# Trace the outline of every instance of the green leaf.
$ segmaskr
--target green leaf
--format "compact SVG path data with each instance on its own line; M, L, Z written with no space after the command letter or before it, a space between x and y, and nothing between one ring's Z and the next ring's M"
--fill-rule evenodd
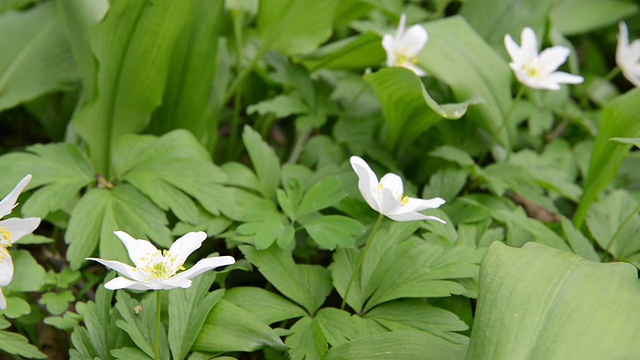
M2 310L3 314L8 318L12 318L16 319L31 313L31 307L29 303L25 300L19 297L7 296L6 299L7 305L6 309Z
M37 5L26 11L20 12L8 12L0 16L0 47L3 51L3 55L0 59L0 110L10 108L49 92L63 89L76 79L76 69L70 49L61 23L58 17L55 2L46 2Z
M346 247L353 247L355 244L354 236L363 234L365 230L364 226L359 222L351 218L339 215L326 215L304 223L304 227L314 241L324 248L332 250L337 246Z
M341 183L340 178L333 176L328 176L319 181L310 188L304 195L298 209L297 215L301 216L327 208L334 205L346 197L348 195L340 189Z
M388 333L361 337L332 348L322 359L324 360L351 359L380 359L417 360L438 360L463 359L466 351L466 345L452 343L430 334L410 331L395 331Z
M163 210L170 209L181 221L192 222L198 218L198 209L191 198L195 199L208 211L217 215L228 201L225 190L221 183L228 178L219 168L212 164L206 151L197 141L191 133L178 129L157 138L148 136L132 135L123 136L116 146L114 153L114 170L118 177L130 183L141 192L146 195Z
M241 351L252 352L267 347L283 350L287 348L274 331L255 316L235 305L223 299L221 299L215 306L206 319L205 323L199 336L193 346L193 350L197 351L216 352Z
M83 346L85 351L91 353L92 358L97 356L102 359L110 359L109 350L123 346L123 332L115 324L117 317L114 313L116 311L111 308L111 304L113 292L105 290L103 286L99 286L96 292L95 302L91 301L87 302L84 317L86 329L77 327L72 335L72 340L75 347Z
M328 350L327 341L322 330L318 319L312 318L305 316L291 327L291 334L285 340L286 345L292 347L289 351L290 359L297 360L309 359L308 360L320 359Z
M631 145L620 145L608 140L615 137L640 137L640 122L634 119L637 112L637 105L640 101L640 89L634 89L608 103L604 109L598 133L595 142L589 166L589 171L584 184L584 193L573 218L575 228L580 228L592 203L596 200L600 193L614 178L622 161L628 153Z
M239 248L248 260L257 267L261 274L277 289L284 295L306 309L309 314L314 314L318 309L322 305L332 289L329 271L325 268L317 265L295 264L289 252L278 247L273 246L266 250L259 251L249 246L240 246Z
M460 13L478 33L482 37L495 49L504 49L503 41L505 34L510 34L520 44L520 32L524 26L530 26L537 34L541 34L545 28L548 14L554 2L561 3L551 0L489 0L484 2L480 2L470 1L465 3L460 12Z
M288 246L293 239L293 229L282 215L276 212L254 212L246 215L244 220L247 222L238 226L236 232L241 235L254 235L246 241L255 245L257 249L262 250L269 248L276 240L279 246L283 248Z
M222 290L211 292L208 291L215 279L215 272L210 272L193 279L192 287L185 289L176 289L169 292L169 315L168 338L172 355L174 359L184 359L199 335L209 313L222 297L226 293Z
M443 119L457 119L464 115L469 104L475 101L470 100L460 103L439 105L431 97L419 78L410 70L400 67L384 68L373 74L365 75L364 79L370 84L379 100L385 116L386 126L386 137L385 141L388 148L397 150L400 145L407 146L421 134Z
M361 335L361 319L358 315L353 315L345 311L334 308L324 308L319 310L315 317L315 318L319 323L327 342L333 347L347 342Z
M600 260L593 246L589 240L579 231L574 227L570 220L564 217L562 217L561 223L563 231L568 242L574 252L579 255L588 260L595 261L600 261Z
M70 290L64 290L58 293L52 292L45 293L40 297L39 303L46 306L47 310L50 313L54 315L59 315L65 312L69 308L69 303L74 301L75 299Z
M76 111L72 119L73 126L78 133L88 144L92 161L98 173L110 178L111 147L123 134L139 132L147 126L151 114L161 103L169 69L170 60L180 33L187 21L191 2L114 2L103 20L90 30L90 41L93 52L91 57L79 59L77 61L97 61L98 65L95 70L95 84L84 84L83 90L91 93L85 97L90 100Z
M224 21L224 2L220 1L197 0L188 2L190 7L188 20L180 30L180 34L173 49L167 83L161 107L155 112L149 128L158 135L178 128L188 129L206 149L213 150L216 141L218 125L217 120L218 116L212 112L211 98L213 91L212 84L218 70L217 66L218 40Z
M280 321L300 317L306 315L306 312L296 304L272 292L256 287L234 287L225 293L224 299L238 306L254 315L266 324L270 324Z
M381 39L379 35L371 32L366 33L333 42L316 50L302 57L299 61L306 66L311 72L321 68L326 69L363 69L369 67L376 66L385 61L385 54L381 45Z
M43 321L46 324L61 330L67 331L71 331L75 327L76 327L81 319L78 315L68 311L62 316L53 316L45 318Z
M311 110L300 100L298 96L290 95L284 94L286 95L279 95L273 98L251 105L247 107L247 113L250 114L257 113L261 115L272 114L279 118L285 118L292 115L308 113Z
M146 197L130 185L125 184L117 186L111 190L95 188L88 191L80 200L73 209L69 225L65 234L65 241L70 245L66 254L72 269L76 270L83 264L85 257L90 257L99 244L99 258L128 262L128 253L119 239L114 235L112 231L122 230L137 238L147 238L166 248L171 246L170 234L165 214L159 209Z
M404 299L385 303L375 308L365 315L365 318L375 321L392 331L408 330L419 331L431 334L453 343L462 344L468 344L468 338L459 334L453 333L467 330L468 326L462 321L455 314L443 309L431 305L421 299Z
M328 39L332 32L333 19L338 2L337 0L329 0L321 2L310 0L264 0L260 2L257 20L258 32L263 50L272 49L281 51L286 54L300 54L307 53L317 48L320 44Z
M556 3L549 14L550 20L553 27L564 35L574 35L589 32L599 28L613 24L638 12L639 8L638 4L631 1L623 0L599 0L584 2L577 0L564 0Z
M480 273L480 290L469 350L467 357L471 359L507 359L516 354L529 358L551 359L584 358L634 358L640 356L635 335L640 331L640 316L636 310L638 297L640 293L636 268L624 263L604 264L588 261L570 253L549 248L536 243L528 243L521 249L512 248L497 242L490 246L483 260Z
M31 345L25 337L19 334L11 332L5 331L0 331L0 349L5 352L12 354L29 358L42 359L46 359L47 355L39 351L35 346Z
M437 148L429 153L429 155L456 163L462 167L467 167L474 166L475 162L471 156L466 152L453 146L445 145Z
M632 144L636 146L636 147L640 147L640 138L628 138L614 137L609 140L617 142L621 144Z
M593 237L602 249L614 256L615 259L622 258L627 258L628 256L640 251L640 234L637 232L640 227L640 217L636 216L640 208L640 203L631 196L627 191L621 190L617 190L612 192L591 207L586 219L586 224Z
M63 208L71 201L76 199L81 189L95 181L94 171L88 159L73 145L64 143L43 145L39 144L28 147L26 152L21 153L17 152L0 157L0 172L6 175L0 183L3 188L8 185L12 187L27 173L32 174L33 178L28 188L39 188L24 204L22 211L26 216L45 217L50 213Z
M267 198L274 198L276 190L280 182L280 162L273 149L266 143L262 139L258 133L249 126L245 126L242 136L243 141L261 184L261 193Z
M14 274L11 283L2 290L8 293L11 292L31 292L40 291L44 285L45 271L43 267L35 260L29 251L25 250L13 250L10 252L14 267Z
M133 299L124 291L118 291L116 294L116 303L115 308L123 319L116 320L116 325L121 329L125 331L138 348L148 355L153 356L154 352L152 343L154 338L154 328L148 329L142 320L138 316L149 313L155 316L155 301L148 307L142 305L137 301ZM136 313L136 308L142 308L142 312ZM151 292L153 296L155 299L155 294Z
M125 348L114 349L109 352L115 359L132 360L149 360L153 358L149 356L142 351L136 348L125 347Z
M466 101L470 99L482 99L481 103L468 109L466 119L475 123L490 134L495 137L502 124L504 115L511 104L510 86L511 82L511 71L504 59L497 55L462 17L457 16L426 23L425 28L429 34L429 40L424 49L419 55L419 64L425 69L427 73L443 81L450 86L456 101ZM497 141L506 145L511 144L506 131L502 131ZM487 11L496 12L491 8L487 7ZM490 23L493 25L501 22L501 20ZM500 37L505 35L501 32Z

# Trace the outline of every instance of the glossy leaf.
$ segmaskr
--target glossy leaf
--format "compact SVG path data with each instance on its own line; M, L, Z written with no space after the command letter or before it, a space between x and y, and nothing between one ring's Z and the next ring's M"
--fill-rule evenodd
M276 322L299 317L306 315L306 312L296 304L286 299L275 293L256 287L236 287L228 290L225 294L224 299L236 305L253 314L266 324L271 324Z

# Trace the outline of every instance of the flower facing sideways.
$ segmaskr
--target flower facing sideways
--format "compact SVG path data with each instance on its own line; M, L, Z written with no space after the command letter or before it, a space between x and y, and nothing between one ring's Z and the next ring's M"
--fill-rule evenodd
M525 27L521 34L521 46L518 45L509 34L505 35L504 42L506 49L512 60L509 64L517 79L523 84L531 88L537 89L560 90L560 84L578 84L584 81L583 77L562 72L556 71L566 60L570 53L570 49L560 46L554 46L544 50L538 55L538 46L535 32L531 28Z
M11 218L0 221L0 310L6 309L6 301L2 292L2 287L9 285L12 280L14 271L14 267L11 256L8 251L8 247L10 247L22 237L33 232L39 226L40 222L40 218L28 218L24 219L16 218ZM10 214L12 210L16 205L17 198L31 180L31 175L26 175L15 187L0 203L0 218Z
M626 78L637 87L640 87L640 39L635 39L630 45L628 30L626 23L620 21L619 26L618 42L616 52L616 62L625 77Z
M435 198L427 200L407 197L403 195L403 184L401 179L398 175L390 173L386 174L378 181L376 175L362 158L356 156L352 156L350 162L359 179L358 186L361 193L368 205L381 214L395 221L434 220L445 223L445 221L437 217L424 215L418 212L419 211L438 207L446 202L440 198Z
M388 34L383 36L382 44L387 56L387 66L395 66L404 67L412 71L419 76L425 76L425 71L416 66L417 62L417 55L425 45L428 39L428 34L422 26L418 25L414 25L404 32L406 16L402 14L398 28L395 36Z
M106 283L104 287L110 290L123 289L148 290L168 290L176 288L187 288L191 286L191 278L218 267L230 265L236 261L230 256L225 256L202 259L186 271L183 265L189 255L201 246L202 242L207 238L207 234L203 232L190 232L175 241L169 250L160 251L148 241L135 239L123 231L117 231L113 233L118 236L127 249L130 258L136 267L131 266L117 261L105 260L97 258L88 258L116 271L122 275Z

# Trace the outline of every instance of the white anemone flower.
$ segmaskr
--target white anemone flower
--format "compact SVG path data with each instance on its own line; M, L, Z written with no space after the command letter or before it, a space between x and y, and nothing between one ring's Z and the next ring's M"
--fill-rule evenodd
M539 55L537 40L535 32L530 27L526 27L522 30L521 37L521 47L516 43L510 35L505 35L504 42L506 49L512 60L509 65L515 74L516 78L523 84L531 88L538 89L557 90L561 89L560 84L578 84L584 81L583 77L562 72L556 71L566 60L571 52L568 48L560 46L555 46L545 49Z
M424 215L418 212L427 209L437 208L446 202L439 197L427 200L407 197L403 195L403 183L401 179L398 175L391 173L386 174L378 181L377 177L366 162L361 157L353 156L349 159L352 167L359 179L358 186L361 193L368 205L376 211L385 216L393 220L401 222L419 220L435 220L445 224L445 221L437 217Z
M406 17L403 13L395 36L388 34L383 36L382 44L387 56L387 66L393 67L394 66L404 67L412 71L418 76L422 76L426 75L425 71L416 66L418 62L417 57L418 53L423 49L428 39L428 32L420 25L414 25L404 32Z
M0 221L0 310L6 309L6 300L2 292L2 288L10 284L12 280L14 271L14 266L10 255L8 249L22 237L33 232L39 226L40 222L40 218L28 218L24 219L18 218L11 218ZM1 218L11 213L20 194L31 180L32 176L27 174L15 187L0 203L0 218Z
M640 87L640 39L636 39L630 45L628 30L626 23L620 21L619 26L618 42L616 52L616 61L626 79L633 83L636 87Z
M190 232L176 240L168 250L161 251L148 241L135 239L125 232L117 231L113 233L118 236L127 249L130 258L136 266L136 268L118 261L105 260L97 258L88 258L116 271L125 277L115 277L104 285L106 289L112 290L123 289L146 290L168 290L176 288L189 288L192 283L190 279L207 271L219 267L233 264L235 260L230 256L225 256L202 259L186 271L183 265L189 255L198 248L207 237L206 232Z

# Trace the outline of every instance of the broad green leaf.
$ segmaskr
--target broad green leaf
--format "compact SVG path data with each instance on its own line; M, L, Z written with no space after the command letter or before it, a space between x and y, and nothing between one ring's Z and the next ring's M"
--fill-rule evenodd
M38 348L30 344L24 336L17 333L6 331L0 331L0 348L4 352L28 358L42 359L46 359L47 355L39 351Z
M39 188L25 203L22 209L24 215L44 218L50 213L63 208L72 200L78 197L81 189L95 181L94 171L88 159L73 145L64 143L43 145L37 144L27 148L27 152L16 152L0 157L0 172L6 175L0 183L5 187L12 188L25 174L30 173L34 177L27 188Z
M145 128L149 121L151 114L161 103L169 69L170 60L179 35L187 21L191 2L115 2L111 4L109 11L102 21L90 30L90 41L94 56L98 64L95 84L84 84L83 90L91 93L85 97L91 100L76 111L72 119L73 127L88 144L92 161L98 173L106 177L110 177L111 147L124 134L138 132ZM76 61L95 61L92 57Z
M149 128L156 134L161 134L177 128L182 128L190 131L207 150L213 150L216 142L218 128L212 108L211 99L213 89L212 84L218 69L216 65L218 48L217 40L224 23L223 1L196 0L188 2L190 6L190 11L188 20L180 30L180 34L172 53L169 75L161 107L155 112Z
M640 139L639 137L633 138L626 138L615 137L610 139L610 140L613 141L623 144L632 144L636 146L636 147L640 147Z
M5 299L8 306L2 311L3 315L8 318L12 318L16 319L31 313L31 307L29 303L25 300L23 298L11 296L7 296Z
M272 292L256 287L235 287L226 291L224 299L240 307L254 315L266 324L270 324L280 321L300 317L306 315L306 312L296 304Z
M279 95L271 99L265 100L247 107L247 113L250 114L257 113L261 115L272 114L279 118L285 118L292 115L308 113L311 110L300 100L298 96L290 95Z
M305 316L291 327L291 334L285 340L286 345L290 347L289 354L291 360L314 360L319 359L328 351L327 340L322 330L318 319Z
M76 67L54 2L46 2L37 5L28 10L21 12L8 12L0 15L0 47L2 51L0 58L0 110L10 108L49 92L63 89L69 86L76 77Z
M284 216L276 212L255 212L247 214L244 219L245 223L238 226L236 230L237 234L250 236L247 242L252 243L257 249L262 250L269 248L275 241L282 248L287 247L293 240L293 236L292 227L288 223Z
M319 323L327 342L333 347L342 344L362 335L361 332L361 319L359 316L350 314L346 311L328 307L319 310L315 317Z
M480 274L480 294L467 359L512 359L514 354L527 358L551 359L584 358L635 358L640 356L636 334L640 333L640 317L637 311L637 302L640 292L636 267L622 263L604 264L588 261L570 253L553 249L537 243L529 243L519 250L497 242L489 247L482 262Z
M429 155L447 160L455 163L462 167L474 166L475 162L469 154L462 150L452 146L445 145L437 148L429 153Z
M256 173L261 184L261 191L264 196L268 198L274 198L276 189L280 182L280 162L273 149L266 143L263 140L259 134L249 126L245 126L242 136L243 141L253 165Z
M122 230L139 239L148 239L165 248L169 248L171 244L170 235L165 214L159 209L146 197L130 185L125 184L117 186L111 190L96 188L89 190L74 207L65 236L65 240L69 245L66 256L69 260L72 269L77 270L84 262L86 257L90 257L99 243L99 258L129 262L128 254L122 242L114 235L113 231Z
M524 26L531 27L537 34L541 34L545 28L549 12L554 2L559 3L563 1L545 0L487 0L482 2L474 1L465 2L460 13L478 33L482 37L495 49L504 49L503 41L505 34L510 34L520 44L520 32Z
M264 0L260 2L257 20L258 33L261 41L262 51L269 49L279 50L287 54L303 54L312 51L329 38L332 32L333 19L338 2L337 0L329 0L321 2L310 0Z
M168 338L173 358L178 359L185 358L191 347L200 333L208 314L221 298L225 294L223 290L214 291L210 293L209 290L215 279L215 272L210 272L193 279L193 285L186 289L176 289L169 292L169 315Z
M240 249L248 260L257 267L261 274L277 289L284 295L303 307L310 314L314 314L324 302L332 289L329 271L325 268L317 265L295 264L290 253L276 246L272 246L266 250L259 251L250 246L240 246Z
M348 195L340 190L341 181L338 177L330 176L322 179L315 184L304 194L297 213L300 216L324 209L334 205Z
M451 168L445 168L439 170L431 176L428 185L423 188L422 198L429 199L429 198L440 197L444 199L448 202L451 202L461 191L467 182L467 179L469 175L468 171L463 169Z
M216 352L241 351L252 352L267 347L283 350L287 348L274 331L255 316L239 307L223 299L221 299L214 307L206 319L201 332L193 346L193 350L197 351Z
M635 119L638 109L638 103L640 103L640 89L636 88L613 100L605 106L597 136L595 142L589 166L589 171L584 183L584 193L573 218L574 225L579 229L583 222L591 205L597 198L601 192L615 177L621 163L632 145L622 145L609 140L615 137L640 137L640 122Z
M379 35L371 32L366 33L334 42L320 48L313 52L302 57L299 61L303 64L312 72L318 69L362 69L378 65L385 61L385 54L381 45L381 39Z
M118 141L114 150L114 171L118 177L130 183L153 201L163 210L171 209L174 214L182 221L193 222L198 218L198 210L192 199L196 199L206 210L214 214L219 214L229 200L221 184L227 177L219 168L212 164L206 151L197 141L191 133L178 129L157 138L149 136L133 135L125 135Z
M579 231L574 227L570 220L564 217L562 217L561 223L563 231L568 242L574 252L579 255L588 260L595 261L600 261L600 260L593 246L589 240Z
M123 336L128 336L120 329L115 324L117 317L115 313L116 310L111 308L111 304L113 292L106 290L103 286L99 286L96 292L95 302L91 301L87 302L84 317L84 322L87 329L77 327L72 335L72 341L74 338L74 334L78 334L75 337L74 346L85 344L90 344L85 349L92 352L98 357L102 359L110 359L109 350L118 348L123 346L125 340Z
M141 304L136 300L132 299L125 291L118 291L116 294L116 301L115 308L123 319L116 320L116 325L127 333L137 347L149 356L153 356L154 353L153 346L155 331L154 327L148 329L142 317L148 318L150 313L152 317L155 317L155 311L156 307L155 298L155 292L149 292L154 299L153 303ZM141 311L135 310L141 308ZM148 304L150 307L144 306Z
M384 68L373 74L365 75L365 79L372 87L379 100L385 115L386 133L385 143L389 149L397 150L400 145L407 146L421 134L443 119L457 119L464 115L469 104L473 102L467 99L462 103L438 105L431 97L419 78L410 70L400 67Z
M386 359L409 360L444 360L463 359L466 351L466 345L452 343L443 339L427 333L408 331L395 331L393 332L363 337L350 341L332 348L322 359L324 360L353 359Z
M448 311L431 305L421 299L405 299L389 302L381 305L375 308L365 315L365 318L376 321L391 331L409 330L425 332L454 343L463 344L468 344L468 338L462 335L453 333L467 330L468 326L462 321L455 314Z
M149 356L142 351L136 348L124 347L125 348L114 349L109 352L115 359L130 360L149 360L153 358Z
M565 35L574 35L584 33L613 24L638 12L639 8L638 4L628 0L593 0L586 2L575 0L565 0L561 1L557 1L549 14L552 27Z
M68 290L63 290L58 293L52 292L48 292L43 294L40 299L39 303L46 306L48 312L54 315L59 315L63 313L68 309L69 303L74 301L75 298L72 293Z
M429 40L424 49L419 55L419 64L425 69L428 74L437 78L449 85L457 101L466 101L470 99L481 99L481 103L468 109L466 118L476 124L495 137L503 122L504 115L511 104L510 86L511 82L511 71L504 59L499 57L462 17L457 16L426 23L425 27L429 35ZM507 145L511 144L506 131L502 131L497 140L501 143ZM487 7L487 11L496 11ZM496 21L492 25L500 22Z
M48 317L43 320L44 323L60 330L69 331L73 330L78 324L81 319L77 314L68 311L62 316L52 316Z
M323 248L333 250L336 246L347 247L353 247L355 244L354 236L360 235L365 232L364 226L359 222L351 218L339 215L329 215L319 217L311 221L304 223L304 227L314 241Z
M44 285L45 271L43 267L35 260L29 251L25 250L11 250L10 252L14 267L14 274L11 283L2 289L5 293L13 292L15 293L24 292L31 292L40 291Z

